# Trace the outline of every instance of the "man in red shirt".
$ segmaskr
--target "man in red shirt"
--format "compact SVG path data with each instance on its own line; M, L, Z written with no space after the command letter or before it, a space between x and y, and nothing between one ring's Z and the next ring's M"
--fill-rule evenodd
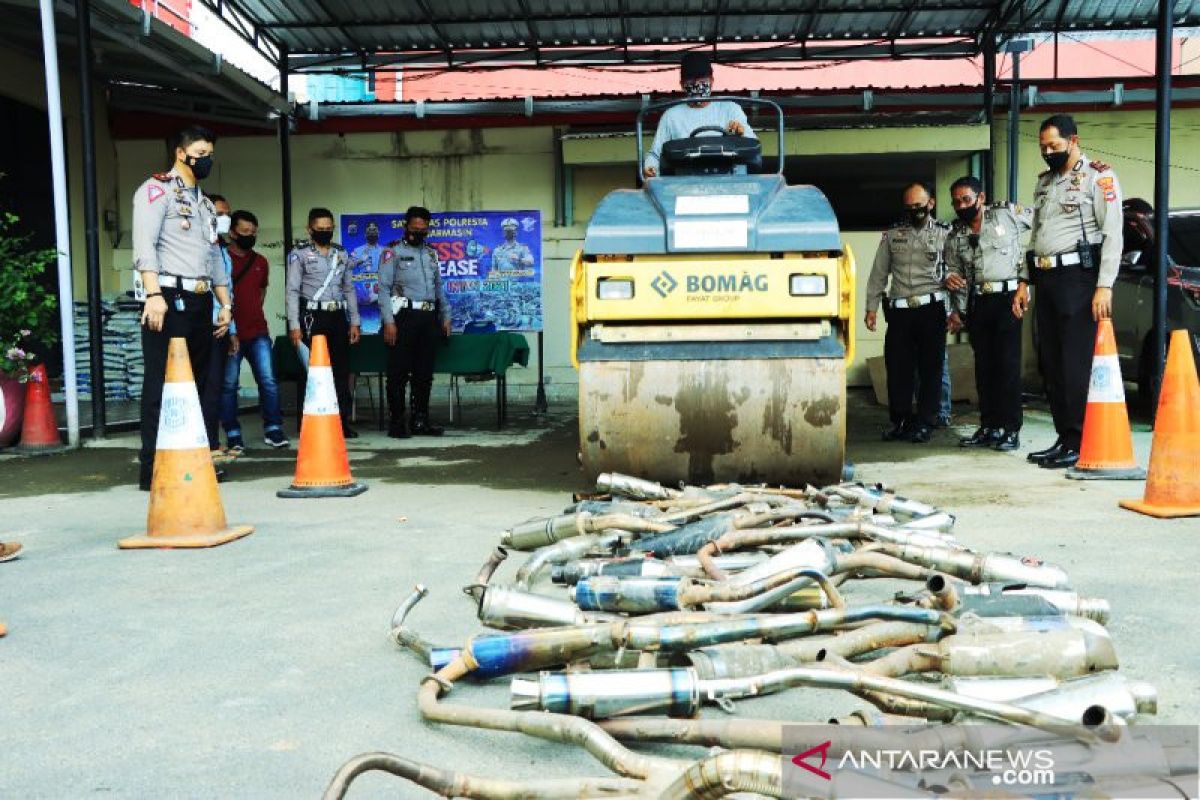
M228 449L238 452L244 451L244 442L238 417L238 386L243 355L249 359L251 369L258 386L261 411L264 423L264 443L276 448L286 447L291 443L283 433L279 389L273 371L271 339L263 310L269 278L269 267L265 258L254 251L258 226L258 219L250 211L238 210L232 216L228 252L231 262L231 288L236 292L233 314L238 334L231 337L225 373L221 405L221 421L226 433Z

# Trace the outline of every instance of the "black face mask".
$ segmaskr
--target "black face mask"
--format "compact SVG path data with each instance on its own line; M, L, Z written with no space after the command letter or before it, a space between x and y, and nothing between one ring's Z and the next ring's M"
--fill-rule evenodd
M920 209L910 209L908 212L908 216L909 220L914 227L920 227L925 224L929 214L929 210L925 207Z
M414 231L410 230L406 231L405 240L411 245L418 246L424 243L427 237L428 233L427 231Z
M213 160L211 156L196 157L192 156L186 156L184 162L191 170L194 176L198 180L203 180L210 174L213 164Z
M234 242L240 250L247 251L252 250L257 241L257 237L254 235L236 235L232 238Z
M962 222L967 223L974 221L978 214L979 208L976 204L968 207L954 209L957 216Z
M318 245L323 246L328 246L333 241L333 231L312 231L311 234L312 241Z
M371 245L376 245L380 237L376 234L368 234L366 237L366 242Z
M1052 152L1043 154L1043 159L1050 169L1054 171L1061 171L1066 164L1070 156L1069 151L1063 151L1059 152Z

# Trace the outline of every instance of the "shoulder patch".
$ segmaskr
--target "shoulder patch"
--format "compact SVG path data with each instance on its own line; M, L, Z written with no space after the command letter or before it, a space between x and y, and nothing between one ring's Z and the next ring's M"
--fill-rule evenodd
M147 202L151 204L163 197L166 193L162 187L154 183L149 183L147 187Z

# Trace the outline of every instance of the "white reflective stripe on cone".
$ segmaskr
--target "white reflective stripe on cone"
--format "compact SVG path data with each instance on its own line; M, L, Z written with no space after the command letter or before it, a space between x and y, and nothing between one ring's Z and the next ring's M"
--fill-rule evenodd
M1087 403L1124 403L1125 399L1118 355L1095 355L1091 372Z
M308 374L304 404L304 412L305 416L326 415L339 416L339 411L333 375L331 367L310 367Z
M195 384L191 382L170 382L164 384L156 446L157 450L190 450L201 449L208 450L208 440L198 395Z

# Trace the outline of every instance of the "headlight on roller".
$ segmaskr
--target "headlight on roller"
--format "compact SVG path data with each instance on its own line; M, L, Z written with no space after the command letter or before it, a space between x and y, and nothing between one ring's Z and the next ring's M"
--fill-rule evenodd
M827 277L823 275L803 274L791 274L789 284L791 296L823 296L827 294Z
M625 300L632 299L634 295L634 283L632 279L624 278L603 278L597 281L597 297L601 300Z

